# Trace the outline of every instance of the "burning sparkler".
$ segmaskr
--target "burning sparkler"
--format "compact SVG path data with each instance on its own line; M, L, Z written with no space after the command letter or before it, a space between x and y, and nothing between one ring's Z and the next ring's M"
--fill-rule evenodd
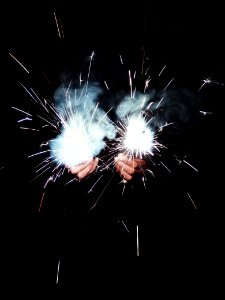
M24 84L20 83L21 85L29 95L31 100L41 113L35 115L16 107L11 107L26 116L18 121L20 128L25 130L40 131L44 128L48 128L48 132L53 132L55 137L41 143L41 151L30 155L28 157L45 156L37 168L37 177L50 170L50 175L47 180L46 184L50 181L54 181L64 173L65 169L73 167L92 159L100 153L106 145L105 140L114 138L116 132L114 125L108 117L108 113L99 107L99 103L98 98L103 91L97 83L90 84L89 81L92 61L94 56L94 52L91 53L86 82L81 86L81 73L80 76L80 83L79 88L71 88L71 82L66 89L64 86L57 89L54 96L56 102L54 103L41 97L31 88L27 88ZM36 118L41 122L41 126L37 128L29 126L23 126L22 123L29 121L30 125ZM18 62L20 66L23 66L15 57L10 54L11 57ZM57 23L56 14L55 17Z
M96 98L100 92L100 88L96 86L93 86L89 88L87 95L81 96L77 99L69 100L68 109L63 108L61 112L61 118L62 129L60 134L54 139L50 141L51 153L57 163L57 164L72 167L89 160L98 155L105 146L105 142L104 139L110 139L114 138L115 134L114 126L107 116L107 115L98 105L94 103ZM59 93L61 98L61 92L59 89ZM74 93L73 89L70 94Z
M105 146L105 139L113 139L115 135L115 129L113 124L108 117L106 112L98 107L97 98L101 90L97 85L90 86L84 94L84 89L67 89L66 92L60 87L55 94L56 101L61 104L56 106L49 102L40 98L30 90L26 89L32 97L33 102L38 103L45 116L38 115L39 119L44 123L42 127L47 126L56 133L56 137L47 141L41 145L42 151L30 155L29 157L40 155L49 155L44 158L38 171L43 173L52 167L52 173L58 176L62 174L64 169L72 167L89 160L98 155ZM13 108L27 116L19 121L20 123L28 120L32 120L33 116L31 114L14 107ZM27 129L33 130L36 128L28 128ZM26 128L21 126L22 129Z
M154 155L154 149L158 149L159 143L157 142L155 134L148 125L150 121L147 121L146 118L141 115L138 116L134 115L135 116L130 116L123 120L119 122L118 130L119 136L117 139L118 145L115 150L123 153L129 158L139 158L141 159L149 155Z
M152 78L148 75L149 67L145 71L142 63L142 73L146 76L143 93L138 93L135 84L136 72L129 70L128 75L130 90L129 96L123 99L116 109L117 121L112 122L105 111L99 107L99 97L102 91L98 84L89 84L89 76L94 52L92 52L86 81L83 86L80 73L80 88L60 87L55 94L56 105L37 95L32 88L23 87L29 95L33 103L37 106L41 113L35 115L28 111L13 107L18 112L23 114L23 118L18 121L20 128L25 130L40 131L44 128L53 133L54 137L45 141L41 144L40 151L30 155L29 157L40 156L41 161L36 170L37 177L43 174L48 174L44 189L50 181L54 181L64 174L65 170L90 160L100 154L102 150L109 150L109 160L104 162L104 157L100 157L104 167L109 168L110 165L115 163L114 158L121 152L127 160L132 161L137 159L152 160L155 153L159 154L164 145L159 142L159 134L167 127L174 124L172 116L176 115L176 121L184 124L189 122L189 112L185 104L174 101L174 95L170 96L168 88L174 80L172 77L157 99L155 90L148 93ZM59 38L65 38L59 16L54 12L54 16ZM41 123L40 127L21 126L24 124L31 124L36 117ZM139 245L139 228L137 224L136 229L137 255L140 256ZM95 206L106 189L111 182L111 178L103 188L99 196L91 209ZM204 80L199 91L207 84L218 83L208 78ZM28 69L13 55L9 55L28 73ZM182 162L197 172L198 170L186 160L176 160ZM172 172L160 158L160 165L170 173ZM56 285L59 281L60 260L58 260ZM111 91L107 81L103 81L107 91ZM39 211L41 208L45 192L42 193ZM88 192L92 191L103 175L96 182ZM196 205L188 192L187 194L196 209ZM165 65L159 73L161 77L166 67ZM148 172L154 176L153 170L149 167ZM142 169L142 180L146 177ZM123 221L122 222L128 233L130 233ZM120 54L120 64L124 64ZM208 112L200 111L204 115Z

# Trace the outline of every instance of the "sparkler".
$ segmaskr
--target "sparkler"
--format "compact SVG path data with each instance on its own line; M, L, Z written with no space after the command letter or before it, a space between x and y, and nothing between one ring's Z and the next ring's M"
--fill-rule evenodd
M98 88L92 87L92 95L81 97L78 101L74 98L74 102L69 101L69 107L66 111L62 113L61 120L63 127L60 134L54 139L50 141L51 153L58 165L64 165L70 167L76 166L86 161L90 160L94 157L99 154L102 149L104 149L105 145L104 139L107 138L112 139L115 134L114 126L113 125L108 118L106 113L98 107L98 103L95 105L92 98L95 93L99 93Z
M115 150L124 153L126 157L131 158L139 158L141 159L146 156L150 155L154 155L153 153L154 149L158 149L159 143L157 142L155 134L148 125L149 121L145 120L147 119L141 115L138 116L134 115L135 116L130 116L123 120L119 122L118 130L119 136L117 139L118 145Z
M119 153L123 153L126 159L130 161L137 159L143 159L151 161L156 152L159 154L161 148L166 148L166 146L160 143L158 139L164 128L174 124L167 121L171 118L166 115L171 109L168 103L170 99L167 94L166 88L173 82L174 78L169 81L161 93L160 99L155 90L147 91L150 80L149 76L145 82L144 93L137 91L134 82L136 76L131 76L131 72L129 69L128 75L130 90L130 95L125 97L116 108L116 114L117 118L116 127L117 134L115 139L110 144L110 157L107 166L114 163L114 159ZM164 105L167 108L164 113L159 116L158 112L163 110ZM152 175L153 175L153 171L148 169Z
M22 86L30 96L31 100L38 108L42 113L37 115L15 107L12 108L25 116L18 121L22 130L42 131L45 128L54 134L55 138L49 139L41 144L40 151L30 155L29 158L39 156L42 158L40 163L36 169L37 177L45 173L50 173L45 183L44 190L50 181L54 181L58 178L63 175L66 169L78 165L83 162L87 161L100 154L100 152L109 146L109 152L110 156L109 161L102 163L107 169L114 161L114 157L119 153L123 153L128 160L145 159L151 160L155 153L159 153L161 148L167 148L160 143L158 137L164 128L174 124L161 119L156 112L162 110L165 102L168 109L171 112L169 100L162 96L159 101L147 93L152 79L148 75L149 67L144 71L144 60L143 58L142 72L147 78L145 82L143 95L137 94L135 86L131 79L136 77L136 72L128 71L130 90L130 95L123 99L117 109L116 112L118 118L117 123L113 123L108 117L108 113L99 108L98 97L102 91L98 85L91 86L89 83L89 76L94 53L92 53L86 82L83 87L76 89L70 87L57 90L55 97L58 103L55 105L43 98L38 96L33 89ZM59 38L65 38L59 17L54 13L55 22L57 27ZM28 126L36 117L40 120L41 126L37 128L32 128ZM139 245L139 227L137 224L136 229L137 256L140 256ZM207 84L218 83L210 79L204 79L199 91ZM10 55L28 74L28 69L14 56ZM198 170L186 160L178 160L176 161L183 162L197 172ZM59 259L57 268L56 285L59 281L60 260ZM109 181L93 206L95 206L111 181ZM164 162L160 161L160 165L163 166L170 174L171 171ZM197 208L189 193L186 193L196 210ZM174 79L173 77L165 87L163 91L165 92ZM157 76L163 76L166 66L164 66ZM42 204L45 193L44 191L41 198L39 210L41 209ZM88 192L91 192L103 175L102 175ZM105 86L109 92L110 89L106 81L104 81ZM149 173L154 176L153 170L148 169ZM199 111L204 115L208 114L207 112ZM123 65L123 61L120 54L121 65ZM82 83L81 74L80 75L80 87ZM122 221L125 228L129 232L124 222ZM21 126L21 124L26 124L26 126Z
M142 72L146 78L144 84L143 94L137 91L135 84L136 72L128 71L128 80L130 88L130 94L123 99L116 109L116 114L117 118L116 123L112 122L108 117L108 113L99 107L99 97L102 92L99 84L89 84L89 78L94 52L92 52L86 82L81 79L81 73L79 76L79 88L72 88L70 84L67 88L63 87L59 88L55 94L56 105L38 95L32 88L28 88L21 84L30 97L31 101L39 108L41 114L36 115L21 109L15 107L11 107L25 116L17 122L21 124L29 124L37 117L41 123L41 128L32 128L28 126L20 126L21 129L36 131L41 131L45 128L54 133L55 137L46 141L41 144L41 151L32 154L28 157L44 156L36 169L37 177L45 173L50 172L44 186L44 190L50 181L55 181L64 174L65 170L84 162L88 161L97 156L108 146L110 159L105 162L103 157L102 159L104 168L109 168L111 164L116 163L114 159L120 152L130 161L137 159L144 159L152 162L152 158L156 153L159 154L162 148L167 148L160 143L158 137L165 127L173 124L173 122L167 122L166 112L171 110L173 103L169 103L170 99L167 96L167 89L175 79L173 78L166 84L160 97L158 99L154 90L149 89L152 78L148 74L149 68ZM95 207L105 191L111 182L113 175L105 186L94 204L90 210ZM63 37L63 32L60 28L57 16L54 14L60 39ZM139 229L137 224L136 228L137 246L137 256L139 256ZM28 74L29 72L16 57L11 54L10 55ZM203 81L203 85L199 88L199 92L205 84L218 83L208 79ZM164 162L160 161L160 165L170 173L171 171ZM181 160L195 171L199 171L186 160ZM40 211L45 194L45 190L42 194L39 210ZM144 170L141 170L143 183L145 186L145 175ZM101 176L87 193L91 192L103 175ZM58 281L60 259L58 264L56 284ZM187 194L195 208L197 208L189 193ZM109 92L110 89L106 81L102 81ZM160 77L167 66L164 66L158 75ZM158 114L163 111L165 116L162 119ZM154 177L154 171L148 168L149 173ZM126 180L123 180L123 193L125 188ZM123 61L120 54L121 65L123 65ZM205 115L205 112L199 111Z
M65 171L84 162L89 161L100 154L105 148L109 148L109 158L106 162L105 157L101 157L102 165L100 169L109 168L111 164L115 164L115 157L121 152L128 161L135 161L135 159L143 159L152 162L153 170L150 166L144 171L140 165L144 187L146 180L146 174L153 176L156 166L153 161L153 157L156 153L160 155L161 148L168 148L160 143L158 138L164 128L174 124L167 121L166 113L171 111L170 104L174 107L167 93L168 86L173 82L174 78L169 81L158 98L154 90L147 91L152 78L145 72L146 77L143 94L137 91L135 86L136 72L132 72L128 69L128 80L130 88L130 95L125 97L116 108L116 113L117 119L115 123L110 120L107 112L100 108L98 99L102 92L100 85L96 83L90 84L89 79L94 52L91 53L86 82L81 79L81 73L79 76L80 80L79 88L72 88L70 83L68 87L60 87L54 94L55 104L38 95L32 88L28 88L21 84L21 85L29 95L31 100L39 109L42 113L36 115L21 109L15 107L11 107L26 116L18 121L21 129L36 131L41 131L45 128L54 133L55 137L43 142L40 147L41 151L29 155L30 158L38 156L42 157L40 164L37 165L35 179L45 173L48 173L47 179L44 186L44 190L50 181L54 182L65 173ZM23 123L30 123L37 117L41 123L40 128L34 128L27 126L22 126ZM96 206L111 181L111 177L109 181L105 186L91 209ZM170 173L172 172L162 160L157 166L162 166ZM190 166L193 170L199 171L186 160L182 160L186 165ZM160 117L158 112L163 110L166 107L164 116ZM45 193L43 191L39 208L40 211ZM102 174L88 193L94 188L103 175ZM165 65L158 75L159 77L166 68ZM105 80L103 82L108 91L110 90ZM122 179L124 184L122 194L125 188L126 180ZM123 64L122 57L120 56L121 64ZM12 58L22 65L10 54ZM75 178L68 183L77 179Z
M72 167L89 160L98 155L106 146L106 139L113 142L109 144L110 150L110 161L102 163L108 168L113 161L113 158L119 153L123 153L128 160L150 158L154 155L155 151L160 152L160 148L167 148L158 142L158 135L162 132L163 128L173 124L173 122L168 123L166 117L163 119L156 114L165 106L169 112L170 110L167 97L167 89L174 79L173 77L166 85L159 100L154 99L155 91L147 92L151 79L145 71L147 78L145 81L144 94L137 92L134 82L136 75L136 71L132 72L128 69L128 80L130 88L130 95L123 99L116 109L117 123L113 123L108 117L108 113L99 108L98 96L102 93L100 86L96 84L92 86L89 83L89 79L94 52L92 52L88 69L88 73L86 81L82 88L81 73L80 76L80 89L63 87L58 89L55 94L56 105L39 96L31 88L27 88L22 84L23 87L30 96L35 105L38 105L43 114L35 116L42 120L41 128L32 128L28 126L20 126L21 129L39 131L46 127L55 133L56 137L48 140L41 144L41 151L30 155L29 157L49 155L43 159L37 172L40 175L47 171L52 170L51 174L47 181L54 180L63 174L66 168ZM19 123L30 122L35 118L31 113L15 107L12 108L26 115L17 122ZM160 76L167 66L164 66L157 76ZM21 63L10 54L11 57L21 65ZM108 84L104 81L105 87L109 90ZM54 13L56 24L58 24L56 14ZM120 55L121 64L124 64L121 55ZM165 164L161 162L161 165L168 169ZM192 165L185 161L187 165Z
M27 88L21 84L30 97L33 103L41 110L41 114L34 115L31 113L15 107L12 108L25 116L18 121L20 128L33 131L49 132L53 132L55 137L42 142L40 146L41 150L28 156L28 158L37 157L42 157L36 167L36 177L32 180L35 180L44 174L47 176L43 189L39 207L40 212L45 194L45 189L50 182L54 182L60 178L71 168L85 162L91 160L98 155L106 146L106 141L114 138L116 133L115 124L108 118L108 113L99 107L98 98L102 91L98 84L90 84L85 83L82 88L76 89L69 86L66 90L63 86L56 90L54 97L57 104L55 104L39 96L31 89ZM22 126L22 123L30 123L38 118L42 125L36 128ZM73 175L73 179L68 181L65 185L78 179ZM89 192L93 190L99 180L101 179L102 175L92 187Z
M32 90L24 87L32 97L31 99L42 109L43 115L36 115L44 123L41 128L47 127L55 133L56 137L41 144L42 151L32 154L28 157L32 157L47 154L48 156L43 159L37 172L45 172L51 168L54 179L62 175L65 169L78 165L95 157L106 146L104 139L112 139L115 135L114 125L109 119L106 112L99 108L98 103L94 104L101 90L97 85L87 87L84 94L84 88L79 90L73 89L67 89L65 92L61 87L56 91L55 96L56 100L60 102L60 106L56 106L50 102L37 96ZM21 113L26 114L26 117L19 120L18 122L32 121L34 116L23 110L12 107ZM25 129L36 130L38 129L25 127L21 126L20 128Z

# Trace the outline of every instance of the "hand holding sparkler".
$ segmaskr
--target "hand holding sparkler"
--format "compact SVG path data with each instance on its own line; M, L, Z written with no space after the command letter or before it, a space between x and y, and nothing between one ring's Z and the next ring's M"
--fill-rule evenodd
M98 164L99 159L97 158L93 158L93 159L80 164L76 166L70 167L69 169L72 174L73 174L80 180L86 177L94 172Z
M128 180L126 181L132 180L136 173L137 174L144 173L144 172L147 168L147 162L143 159L132 157L128 157L122 153L119 153L118 156L115 157L115 166L116 170L120 173L124 180Z
M143 174L148 167L148 163L147 162L149 157L154 155L153 152L160 144L156 140L156 136L154 131L152 131L149 125L149 122L144 116L143 117L140 110L140 114L133 114L129 116L121 118L117 130L119 134L116 140L115 149L119 154L114 158L114 160L116 171L120 173L124 180L128 181L133 179L136 174Z

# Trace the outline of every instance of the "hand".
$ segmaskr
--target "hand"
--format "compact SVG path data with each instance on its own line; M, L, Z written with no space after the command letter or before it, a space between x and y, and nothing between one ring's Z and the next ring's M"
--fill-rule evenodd
M144 173L144 172L147 168L147 164L145 160L137 158L129 158L122 153L121 153L116 157L115 158L115 166L117 171L121 173L122 178L128 181L133 179L134 175L138 173Z
M94 172L98 164L99 159L97 158L93 158L92 160L82 163L76 166L72 167L69 168L71 173L75 175L76 175L77 178L81 180L82 179Z

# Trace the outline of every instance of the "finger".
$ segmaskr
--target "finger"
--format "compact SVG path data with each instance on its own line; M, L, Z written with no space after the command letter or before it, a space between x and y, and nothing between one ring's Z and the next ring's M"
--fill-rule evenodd
M136 172L142 172L145 168L146 170L147 165L145 160L141 159L139 159L135 158L131 160L128 160L125 162L128 166L132 167L135 171Z
M143 159L137 159L136 162L136 169L138 169L142 171L146 170L147 168L147 162Z
M139 164L140 166L139 162L134 159L130 160L124 161L125 164L135 170L135 169L139 169Z
M126 165L124 163L119 161L120 162L116 162L115 165L116 169L120 175L123 179L128 181L132 179L134 177L131 174L127 173L124 166Z
M115 161L121 161L125 163L127 165L133 169L134 169L133 173L130 174L137 173L142 173L146 170L147 166L146 160L138 158L128 159L122 154L119 154L115 159ZM130 173L128 169L127 171Z
M97 158L95 158L92 162L88 167L89 168L85 168L86 172L87 170L87 175L93 173L95 170L98 164L99 159Z
M134 174L135 170L134 168L121 161L117 161L115 164L115 166L118 172L119 171L121 174L126 173L127 173L131 175Z
M119 160L123 161L127 160L127 155L126 157L123 153L119 153L116 158Z
M95 158L91 167L89 173L93 173L97 167L99 160L99 158Z
M124 180L129 181L133 179L133 176L125 172L124 172L122 173L121 174L121 178L122 176Z
M121 170L119 171L120 175L123 179L124 180L128 181L133 179L133 176L132 175L128 173L123 170Z
M125 156L123 153L119 153L115 159L115 161L121 161L134 168L136 168L140 162L141 161L143 160L137 158Z
M122 153L119 153L115 158L116 161L121 161L127 164L131 165L134 161L135 159L130 156L126 155Z
M77 174L87 167L88 167L90 163L92 163L93 160L89 160L91 161L88 161L84 163L80 164L76 166L70 167L70 172L73 174Z
M92 173L93 173L97 166L98 162L98 158L95 159L85 168L79 172L77 173L77 177L80 179L82 179Z

